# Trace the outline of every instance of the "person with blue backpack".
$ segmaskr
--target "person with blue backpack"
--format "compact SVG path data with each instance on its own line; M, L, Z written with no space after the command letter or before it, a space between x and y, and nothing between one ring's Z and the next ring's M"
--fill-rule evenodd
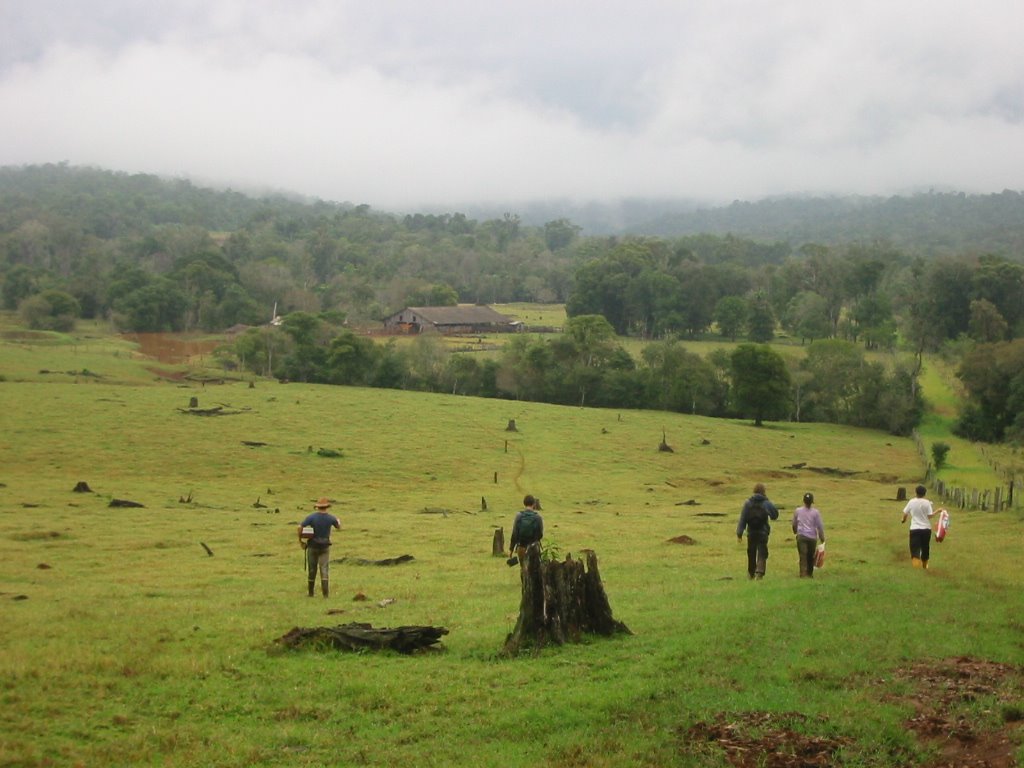
M542 541L544 530L542 517L537 510L539 509L539 500L527 493L523 500L524 509L516 514L512 528L510 544L510 560L514 557L518 557L520 564L524 564L527 549L531 544Z
M769 520L777 520L779 516L778 508L766 497L766 486L762 483L758 483L754 486L753 493L743 505L736 530L737 538L741 543L745 529L747 534L748 575L750 579L763 579L766 571L766 563L768 556L768 542L770 534Z

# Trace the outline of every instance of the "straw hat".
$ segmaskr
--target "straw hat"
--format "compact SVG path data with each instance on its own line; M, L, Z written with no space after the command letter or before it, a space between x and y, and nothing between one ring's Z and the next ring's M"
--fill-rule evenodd
M331 503L329 499L325 497L321 497L314 505L316 509L325 509L330 507Z

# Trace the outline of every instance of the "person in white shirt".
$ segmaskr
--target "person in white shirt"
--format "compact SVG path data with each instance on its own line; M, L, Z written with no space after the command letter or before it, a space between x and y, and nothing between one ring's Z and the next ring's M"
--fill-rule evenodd
M930 543L932 531L931 518L935 513L931 502L925 498L926 488L922 485L918 485L915 490L916 498L910 500L904 508L901 523L905 523L910 518L909 545L913 566L928 569Z

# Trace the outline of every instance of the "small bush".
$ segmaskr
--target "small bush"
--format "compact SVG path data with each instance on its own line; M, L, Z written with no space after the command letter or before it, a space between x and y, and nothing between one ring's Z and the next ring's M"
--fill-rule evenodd
M934 465L937 470L941 469L946 463L947 456L951 447L943 442L937 442L932 444L931 449L931 453Z

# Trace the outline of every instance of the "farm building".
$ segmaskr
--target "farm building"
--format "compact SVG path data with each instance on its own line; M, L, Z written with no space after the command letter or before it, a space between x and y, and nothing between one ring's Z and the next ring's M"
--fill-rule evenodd
M383 319L385 330L402 333L437 332L443 334L474 333L490 333L517 330L517 325L508 317L487 306L464 304L466 305L431 307L407 307Z

